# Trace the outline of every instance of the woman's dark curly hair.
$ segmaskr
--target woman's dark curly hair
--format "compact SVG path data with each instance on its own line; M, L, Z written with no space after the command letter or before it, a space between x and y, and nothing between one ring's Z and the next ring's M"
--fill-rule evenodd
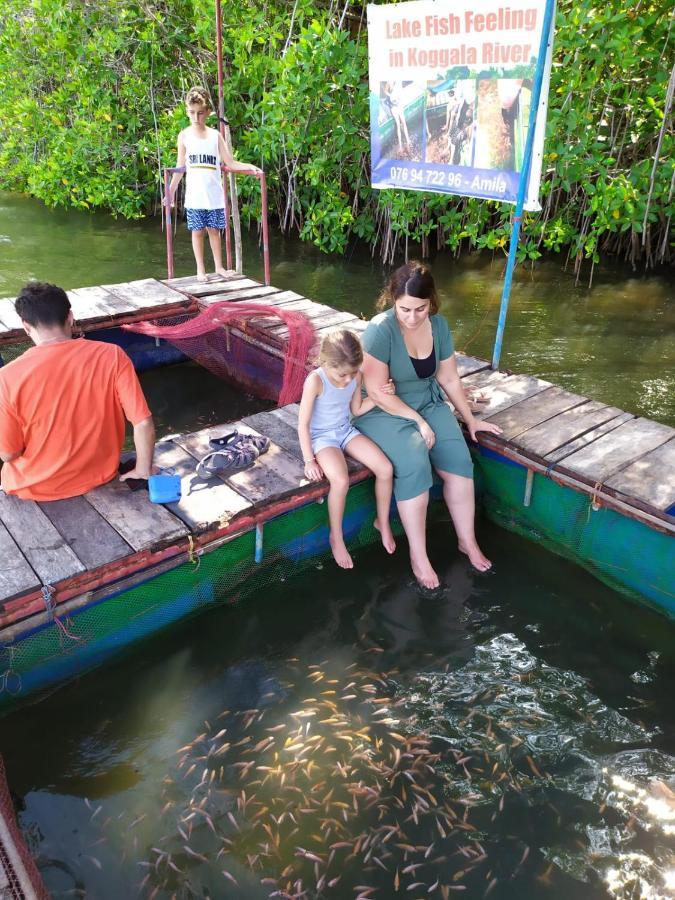
M387 285L377 300L376 307L380 310L393 305L401 296L406 295L419 299L430 301L430 314L438 314L439 306L434 280L431 274L429 267L418 261L412 260L395 270L391 276Z

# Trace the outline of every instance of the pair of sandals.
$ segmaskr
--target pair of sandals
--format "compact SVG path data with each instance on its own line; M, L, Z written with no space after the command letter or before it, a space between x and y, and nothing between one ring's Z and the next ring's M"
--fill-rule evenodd
M196 469L196 474L201 478L208 478L214 475L229 471L237 471L250 467L257 459L261 455L268 451L270 444L270 439L264 436L241 433L235 430L218 438L212 438L209 443L213 450L200 460Z

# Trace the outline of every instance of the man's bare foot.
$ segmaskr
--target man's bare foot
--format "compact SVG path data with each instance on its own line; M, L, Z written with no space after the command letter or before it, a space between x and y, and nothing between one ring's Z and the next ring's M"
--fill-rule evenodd
M205 283L209 281L208 275L204 272L198 272L196 278L197 276L197 281L200 283Z
M420 585L425 588L432 590L440 587L440 581L428 558L418 563L411 558L411 564L414 576Z
M228 277L229 273L228 274L228 270L223 267L222 267L215 269L215 274L224 278Z
M344 569L353 569L353 561L342 538L334 538L331 534L329 541L331 548L332 554L338 566Z
M384 527L380 526L378 519L375 519L373 526L381 534L382 543L387 553L392 554L395 552L396 544L389 522L387 521Z
M478 572L488 572L492 567L492 563L481 551L477 544L472 547L466 547L460 543L457 548L468 557L471 564Z

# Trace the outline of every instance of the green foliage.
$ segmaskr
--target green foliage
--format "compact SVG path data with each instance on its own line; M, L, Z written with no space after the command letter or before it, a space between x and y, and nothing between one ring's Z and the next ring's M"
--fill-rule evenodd
M176 134L186 124L181 99L188 86L206 82L215 93L215 15L212 0L0 0L0 186L33 194L47 203L106 209L133 219L155 210L161 186L160 168L174 163ZM353 2L336 4L323 0L244 0L223 4L223 40L225 60L225 105L238 158L261 164L267 172L270 201L282 228L295 231L324 250L341 253L354 237L376 246L386 260L409 242L421 244L423 254L444 246L457 254L467 247L506 251L512 207L483 201L415 192L373 191L369 185L369 105L364 7ZM672 51L668 38L671 4L665 0L610 0L603 6L589 0L559 0L541 197L543 213L524 217L520 259L536 259L542 252L567 250L578 263L611 252L651 265L670 258L669 231L673 210L673 130L666 125L652 182L654 156L663 122ZM259 214L259 190L253 180L239 179L243 215L253 221Z

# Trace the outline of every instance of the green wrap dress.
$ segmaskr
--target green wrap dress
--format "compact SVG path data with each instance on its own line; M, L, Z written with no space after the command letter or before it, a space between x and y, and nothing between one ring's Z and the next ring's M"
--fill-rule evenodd
M362 337L363 350L387 365L399 398L423 417L434 431L436 440L432 450L428 449L416 424L410 419L390 414L377 407L354 420L354 425L382 449L394 465L394 493L397 501L411 499L429 490L433 480L433 468L469 478L473 477L473 467L470 455L456 418L444 400L435 377L421 378L417 375L407 349L393 308L372 318ZM434 347L437 363L452 356L454 352L452 336L446 321L440 314L430 316Z

